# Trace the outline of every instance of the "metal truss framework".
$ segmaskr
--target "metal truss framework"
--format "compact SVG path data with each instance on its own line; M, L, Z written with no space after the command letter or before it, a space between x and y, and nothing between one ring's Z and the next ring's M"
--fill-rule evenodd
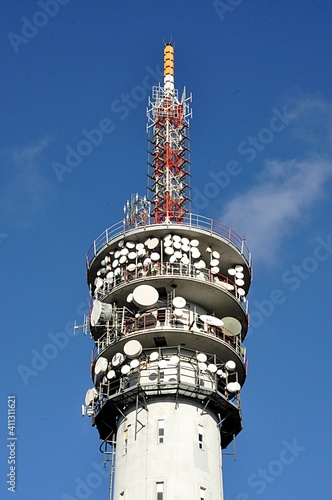
M184 89L181 100L178 99L178 93L176 89L159 86L154 87L147 111L147 129L149 136L149 175L150 183L149 188L152 193L152 214L155 223L181 223L185 215L189 211L186 207L189 196L189 185L188 181L189 171L189 119L192 115L189 103L193 99L191 95L187 97Z

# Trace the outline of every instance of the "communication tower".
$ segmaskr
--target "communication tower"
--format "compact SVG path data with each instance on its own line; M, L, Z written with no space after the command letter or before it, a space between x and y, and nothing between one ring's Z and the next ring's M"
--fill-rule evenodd
M87 254L87 279L91 294L91 309L87 324L94 343L91 365L91 374L94 386L86 392L83 414L90 416L102 441L101 449L111 464L110 497L116 500L192 500L223 499L222 472L222 452L242 429L240 392L246 377L246 351L242 343L248 331L248 306L247 295L251 280L251 256L243 239L220 222L189 212L189 126L191 96L186 96L185 89L180 99L174 85L174 47L167 43L164 48L164 83L153 88L148 110L150 200L135 194L126 204L124 220L110 227L94 241Z

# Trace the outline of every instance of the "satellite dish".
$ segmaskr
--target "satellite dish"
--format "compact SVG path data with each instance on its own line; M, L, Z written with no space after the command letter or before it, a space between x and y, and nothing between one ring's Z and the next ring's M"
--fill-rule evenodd
M177 235L173 235L173 241L176 242L180 242L181 240L181 236Z
M172 246L169 246L164 249L165 254L170 255L172 255L174 252L174 250Z
M99 396L95 388L92 388L87 390L85 397L85 405L88 406L94 401L95 397Z
M144 250L144 244L142 243L137 243L136 246L136 250Z
M177 309L174 309L174 314L177 318L181 318L183 315L183 310L179 308L175 308Z
M106 259L104 259L106 264L110 263L111 259L109 255L106 255L105 258Z
M147 265L151 264L151 260L148 256L145 260L144 258L143 265Z
M238 288L237 291L238 295L243 297L245 294L245 290L241 288Z
M119 263L119 261L120 260L116 259L112 262L112 265L113 269L117 267Z
M125 354L130 358L134 358L139 356L141 354L142 350L142 346L140 342L136 340L130 340L125 344L123 349Z
M206 263L202 260L199 261L200 269L202 269L206 267Z
M217 372L217 366L214 364L210 364L207 366L207 370L211 373L213 374Z
M135 260L137 256L137 253L133 251L131 251L130 253L129 251L128 258L130 260Z
M189 245L183 244L181 246L181 250L184 252L189 252L190 250L190 249Z
M219 369L217 371L217 375L224 379L228 378L227 377L227 375L223 370Z
M171 356L170 360L170 364L175 365L177 365L179 363L180 359L177 355L172 355L174 356Z
M121 272L121 271L120 267L118 267L114 269L114 276L118 276Z
M122 248L120 252L121 256L125 256L128 255L129 251L128 248L124 247L125 248Z
M212 251L213 250L209 247L207 247L206 250L206 252L211 253Z
M224 286L227 290L231 291L234 290L234 285L233 285L230 283L225 283Z
M131 294L128 294L127 299L126 299L128 303L131 303L133 300L133 293L129 293Z
M102 279L98 277L99 278L96 278L95 282L94 282L96 290L97 289L98 289L102 287L104 283L103 280L104 279Z
M171 246L172 246L172 240L170 239L166 239L168 240L164 240L164 247L167 248Z
M155 306L159 298L159 294L157 290L153 287L149 285L139 285L134 289L133 294L133 300L136 305L142 307L150 307Z
M124 355L121 353L119 352L115 354L114 355L111 362L113 367L117 367L121 365L123 363L124 359Z
M121 368L121 372L123 375L127 375L130 371L131 369L130 365L124 364Z
M198 365L199 370L202 371L206 371L207 369L207 364L204 362L199 362Z
M140 257L144 257L146 255L146 251L145 248L140 249L142 248L138 249L137 252L137 256Z
M233 336L235 336L241 333L242 327L241 323L235 318L231 317L225 317L221 319L224 321L224 326L227 331L225 331L226 335Z
M172 303L175 308L182 308L186 306L186 302L185 298L181 297L182 296L178 296L173 299Z
M236 363L232 360L230 360L226 362L225 367L228 371L234 371L236 368Z
M98 322L100 317L101 307L101 302L97 300L94 300L93 305L93 306L90 318L90 323L92 327L95 327Z
M102 357L99 357L95 365L94 370L95 375L99 375L97 374L102 373L106 372L108 365L108 361L106 358Z
M151 250L155 249L159 244L159 239L157 238L150 238L147 243L147 247Z
M106 279L113 279L114 273L111 271L109 271L106 276Z
M108 380L111 380L115 378L116 376L116 374L114 370L110 370L108 371L106 376Z
M240 287L244 285L244 280L242 279L236 279L235 282L239 287L240 285Z
M161 369L165 369L167 366L167 361L163 359L161 359L158 363L158 367Z
M243 266L239 265L236 265L235 267L235 271L238 272L243 272Z
M117 250L114 254L114 258L117 259L121 256L120 250Z
M214 267L218 266L219 264L219 260L217 259L212 259L210 263L211 266Z
M124 240L120 240L118 243L118 247L121 248L123 247L125 243Z
M182 252L178 250L174 252L174 255L177 260L180 260L182 257Z
M159 353L156 351L155 351L151 353L149 357L150 361L156 361L159 357Z
M228 392L235 393L240 391L241 387L239 383L237 382L230 382L226 385L226 390L227 388Z
M135 243L131 241L127 241L126 243L126 247L129 249L131 249L135 248L136 244Z
M236 270L233 268L229 268L228 270L228 274L232 276L234 276L236 274Z
M222 324L224 324L222 320L211 315L200 315L200 319L204 322L212 326L216 326L219 327L224 325Z
M175 254L174 254L170 256L169 261L171 263L175 263L175 262L177 259Z
M164 236L164 241L168 241L168 240L172 239L172 235L170 234L168 234Z
M152 252L151 255L151 259L152 261L156 261L160 260L160 254L157 252Z
M127 266L127 270L130 272L134 272L136 268L136 264L132 263Z
M219 259L220 257L220 253L217 251L212 251L212 257L215 259Z
M199 245L199 240L195 239L192 239L190 243L191 246L194 247L198 247Z
M235 276L237 277L235 278L242 279L244 278L244 273L242 272L236 272Z
M197 247L192 247L191 249L191 253L192 257L196 259L200 257L201 255L201 253Z
M181 241L174 241L173 245L175 249L180 250L182 246Z
M189 245L189 239L186 237L182 237L181 240L182 244L187 245Z
M198 353L196 357L198 362L200 362L205 363L207 359L207 357L205 353Z
M122 255L119 260L119 263L122 264L126 263L127 259L127 256L123 255Z
M190 262L190 260L187 255L183 255L181 259L181 263L185 265L188 265Z
M132 360L131 360L130 364L130 368L133 369L134 369L138 368L140 363L138 359L134 359Z
M220 270L219 267L212 267L211 269L211 273L214 274L218 274Z

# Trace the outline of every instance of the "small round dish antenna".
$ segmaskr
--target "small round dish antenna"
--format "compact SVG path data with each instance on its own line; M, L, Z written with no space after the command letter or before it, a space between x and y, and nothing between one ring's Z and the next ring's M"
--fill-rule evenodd
M158 302L159 294L157 290L153 286L147 285L139 285L134 289L133 294L133 300L136 305L140 307L150 307L154 306Z
M230 336L235 336L241 333L242 327L241 323L235 318L231 317L226 317L222 318L222 320L224 322L224 326L226 330L225 333Z
M234 371L236 368L236 363L232 360L230 360L226 362L225 367L228 371Z
M231 393L235 393L240 391L241 387L239 383L237 382L229 382L226 386L227 391Z
M140 342L136 340L130 340L125 344L123 349L125 354L130 358L134 358L139 356L141 354L142 350L142 346Z

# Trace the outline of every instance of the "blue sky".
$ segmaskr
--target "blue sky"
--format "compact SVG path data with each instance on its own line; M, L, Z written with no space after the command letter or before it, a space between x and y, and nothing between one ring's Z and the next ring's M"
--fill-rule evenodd
M99 466L102 461L97 432L80 413L86 390L90 387L89 366L92 343L80 332L72 336L72 321L81 324L89 296L85 280L85 254L93 240L107 227L122 219L122 207L132 193L146 194L147 146L145 110L150 87L162 79L163 42L172 39L175 45L175 85L193 93L191 135L192 211L221 221L245 237L253 254L254 276L250 295L251 327L248 339L249 375L241 394L245 429L236 440L237 462L229 455L224 458L225 500L266 500L328 498L330 494L331 392L330 361L331 343L330 300L332 257L331 201L332 153L332 74L330 61L332 4L328 1L296 0L292 2L249 0L155 2L151 1L3 0L1 11L1 130L0 237L2 296L2 322L0 488L2 498L12 498L7 490L7 396L14 394L17 407L17 500L82 498L107 499L108 482Z

